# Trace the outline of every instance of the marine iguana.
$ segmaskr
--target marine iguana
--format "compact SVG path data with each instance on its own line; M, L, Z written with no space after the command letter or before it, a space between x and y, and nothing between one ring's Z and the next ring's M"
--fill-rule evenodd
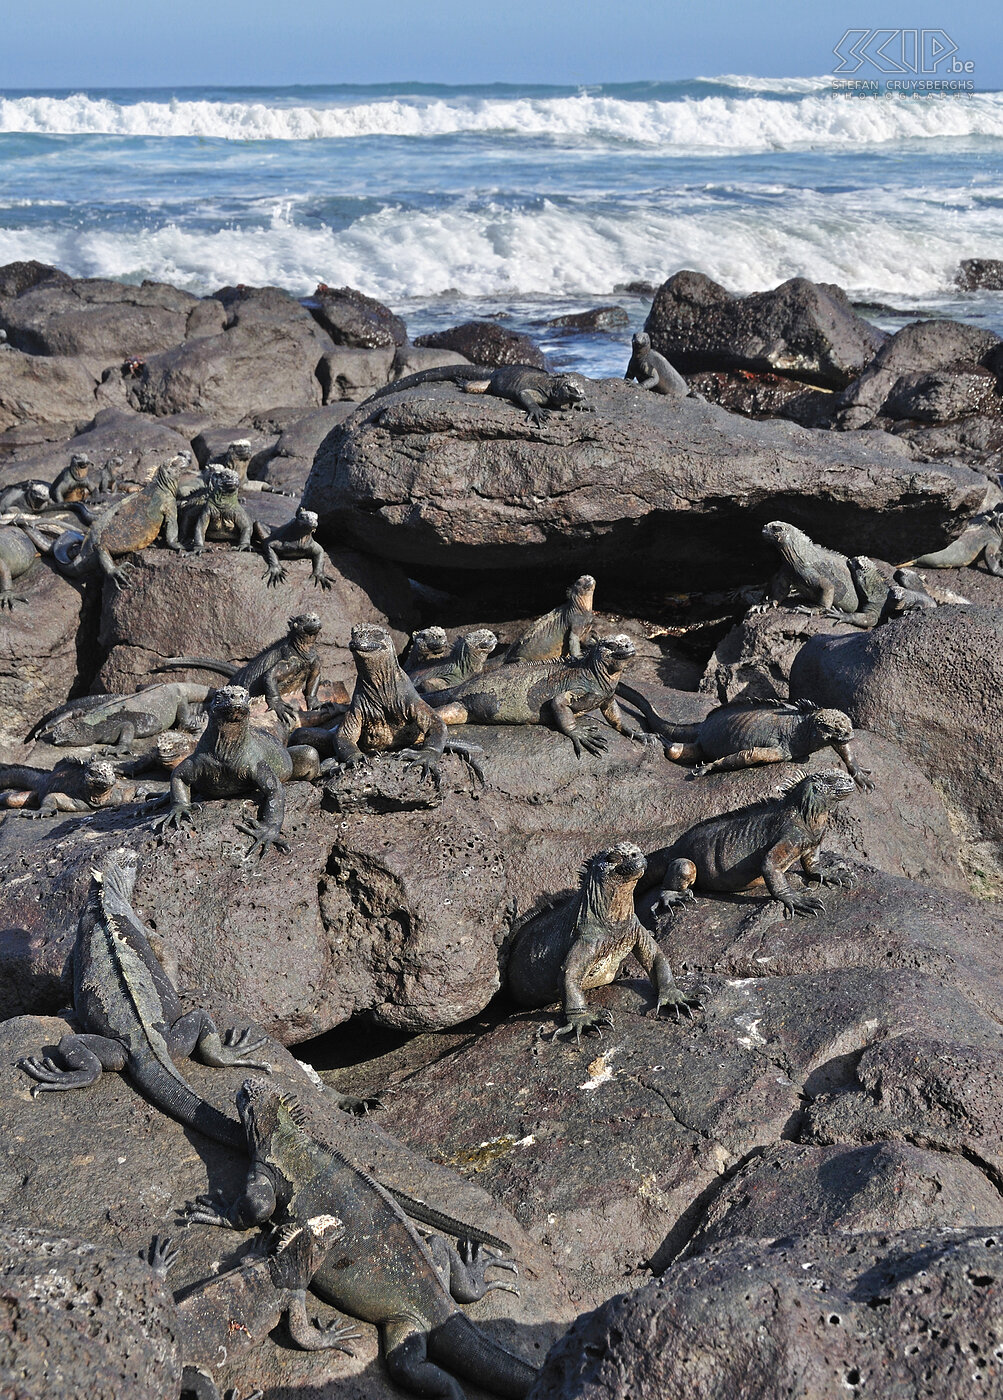
M405 377L376 391L359 407L365 407L377 400L426 383L439 382L454 383L468 393L482 393L505 399L525 411L527 419L537 427L549 417L552 410L569 410L592 411L587 403L584 389L575 377L549 373L534 367L523 365L507 365L490 370L474 365L453 365L428 369Z
M940 550L928 553L906 562L906 564L932 568L957 568L975 564L982 555L988 573L997 576L1003 575L1000 553L1003 542L1003 504L998 504L972 518L960 536Z
M783 602L794 588L798 596L823 612L834 607L843 613L855 613L858 608L858 596L846 557L816 544L802 531L784 521L773 521L764 526L762 532L764 538L775 545L784 559L784 564L771 581L764 601L750 608L751 613L763 612Z
M162 791L162 787L139 787L122 783L120 775L110 762L95 759L84 763L63 759L52 771L19 765L0 765L0 808L13 815L36 819L114 807L145 800L149 795Z
M900 567L893 572L894 583L890 586L886 601L883 622L909 611L931 610L938 606L937 600L930 595L921 576L907 567Z
M72 511L86 525L93 523L94 515L84 503L84 497L92 493L95 487L85 479L92 462L86 454L74 454L67 466L63 468L52 483L36 479L12 484L0 490L0 513L12 510L26 510L34 515L58 511Z
M445 752L458 753L483 782L483 775L474 756L483 751L477 746L450 738L444 722L417 691L398 661L392 638L387 628L373 624L357 624L352 630L349 644L357 670L357 679L350 705L333 734L334 756L320 765L323 775L365 763L371 754L393 752L413 761L423 777L430 776L437 787L441 782L440 760Z
M219 542L233 543L239 552L251 550L252 521L239 500L239 474L230 467L212 467L205 484L182 499L179 504L180 533L187 540L190 553L197 555L203 553L206 538Z
M281 833L284 816L283 784L294 778L316 779L320 772L318 752L307 745L287 749L273 734L250 726L250 695L245 688L232 683L213 692L208 703L208 723L192 754L183 760L171 773L170 811L153 822L157 830L193 823L191 796L192 790L210 797L234 797L256 791L259 796L259 820L236 822L237 831L254 838L246 856L263 855L271 845L287 853L289 848Z
M658 736L634 729L624 718L614 696L621 673L635 655L635 645L625 634L598 639L582 658L556 661L518 662L468 680L448 691L435 693L428 699L438 715L447 725L476 724L552 724L569 738L579 759L583 748L596 755L608 748L607 736L599 730L576 728L575 717L598 709L612 729L640 743L659 743Z
M7 609L12 611L16 603L27 603L27 597L13 591L14 581L27 575L40 553L50 547L49 542L36 534L29 525L18 517L14 525L0 527L0 612Z
M462 1253L442 1239L429 1244L420 1237L390 1192L309 1131L298 1103L258 1079L246 1079L237 1096L237 1106L245 1129L251 1162L244 1194L227 1208L218 1196L202 1197L192 1205L190 1220L241 1230L277 1217L283 1222L300 1225L321 1214L334 1214L343 1222L344 1232L312 1278L312 1289L342 1312L375 1325L381 1332L387 1368L393 1382L417 1394L463 1400L462 1390L440 1363L486 1390L505 1397L525 1397L539 1375L535 1368L496 1344L459 1311L455 1301L474 1301L493 1288L513 1286L485 1279L486 1269L515 1267L461 1239Z
M582 654L582 646L594 641L595 627L593 604L596 581L591 575L583 575L569 587L564 604L533 621L507 651L505 657L505 662L554 660L564 657L579 658Z
M207 482L213 471L219 467L225 467L236 472L239 486L246 484L249 467L252 457L252 447L250 439L238 439L230 442L221 456L211 458L202 469L203 480Z
M499 644L495 633L482 628L457 639L447 656L442 659L408 671L418 693L436 692L451 688L472 676L482 673L487 659Z
M117 567L113 560L148 547L163 533L165 547L177 551L182 548L178 538L177 500L180 475L188 465L189 455L181 452L166 465L160 466L151 482L112 506L97 518L83 537L73 531L65 532L51 549L52 558L62 574L70 579L84 577L99 570L119 589L124 585L131 565L127 559Z
M175 669L192 668L215 671L229 678L234 685L245 687L252 696L265 695L269 707L287 729L296 718L296 710L281 698L302 687L306 709L311 710L315 704L320 678L320 658L314 642L321 630L321 620L315 612L289 617L287 634L265 648L243 666L203 656L171 657L155 669L159 672Z
M123 754L131 752L135 739L153 737L173 728L196 729L197 723L192 707L203 705L212 690L208 686L191 682L173 682L149 685L131 695L104 695L81 697L50 712L33 727L26 739L36 738L55 746L101 746L107 751Z
M835 808L854 791L854 779L834 769L798 777L779 795L708 819L691 828L670 845L649 856L649 873L656 881L664 871L662 890L654 905L656 911L671 912L673 907L693 899L693 886L702 892L733 893L764 883L773 899L783 905L787 919L796 913L814 916L825 906L818 897L794 891L784 873L800 859L804 879L835 887L852 883L850 871L821 872L817 864L819 850Z
M875 785L856 763L849 747L853 739L853 724L845 713L832 709L822 709L810 701L776 702L758 701L736 701L713 710L698 724L663 725L662 734L668 758L677 763L695 764L688 777L790 760L803 761L824 747L831 747L842 760L858 788L870 792Z
M288 575L280 560L296 560L309 558L312 562L311 581L326 591L331 589L332 582L325 572L327 557L323 548L314 538L319 519L317 514L300 506L291 520L268 531L257 521L253 523L252 534L254 546L264 554L267 566L265 578L266 586L275 586L286 581Z
M437 626L431 626L412 633L406 655L402 661L402 667L408 675L412 675L413 671L431 663L443 660L449 654L450 648L445 630Z
M700 1006L675 986L668 960L649 931L639 922L634 909L634 889L648 865L639 847L624 842L592 856L581 868L578 893L574 897L528 920L515 934L505 974L507 988L519 1006L543 1007L562 997L566 1023L555 1031L555 1038L573 1034L579 1043L583 1032L602 1033L602 1026L614 1024L609 1010L589 1010L584 991L613 982L623 961L633 952L656 987L656 1016L669 1007L678 1022L680 1007L690 1017L690 1005Z
M931 609L937 606L936 600L929 595L921 578L908 569L895 570L893 583L889 584L872 560L864 556L855 556L847 561L857 591L860 605L858 612L845 613L835 608L828 609L826 615L861 629L870 630L909 611Z
M686 397L691 393L689 384L664 356L651 348L650 336L644 330L633 334L631 356L623 380L637 380L641 388L672 397Z

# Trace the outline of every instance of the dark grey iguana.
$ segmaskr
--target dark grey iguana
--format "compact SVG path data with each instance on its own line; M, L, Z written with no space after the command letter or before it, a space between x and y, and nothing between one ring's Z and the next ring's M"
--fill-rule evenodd
M156 830L193 824L191 797L193 791L209 797L233 797L255 792L259 798L259 820L236 822L237 830L254 839L246 855L264 854L270 845L287 852L289 848L281 832L284 815L283 784L294 778L314 779L320 771L318 752L309 746L286 747L274 735L250 725L250 695L244 687L232 684L214 691L208 703L208 724L191 755L178 764L171 774L170 811L154 820Z
M440 760L445 752L457 752L483 782L475 756L482 751L478 746L450 738L445 723L418 692L399 664L391 635L386 628L370 623L353 626L349 645L357 668L357 679L349 708L339 720L331 738L334 754L320 766L323 773L342 770L367 762L372 754L392 752L410 760L438 785L441 781ZM300 736L312 735L312 730L300 730Z
M764 538L776 546L785 562L770 583L764 602L753 606L751 613L760 612L784 602L793 588L798 597L815 609L823 611L833 608L846 613L855 613L859 606L856 588L846 557L816 544L802 531L786 522L774 521L764 526L762 532Z
M651 348L650 336L644 330L633 334L631 355L624 379L638 381L641 387L660 394L679 398L690 395L690 385L664 356Z
M866 630L900 616L909 611L931 609L937 606L936 600L927 592L920 576L903 567L895 571L891 585L871 559L864 556L856 556L847 560L858 594L860 610L847 614L833 607L827 614L842 622Z
M907 567L900 567L894 571L892 584L889 588L882 621L887 621L909 611L922 611L934 609L938 606L937 600L930 595L921 576Z
M472 676L482 673L488 658L498 645L498 639L494 633L486 629L480 629L458 638L444 659L407 670L418 693L430 693L452 688Z
M825 906L817 896L799 893L790 886L785 873L800 860L804 879L826 885L847 885L853 880L846 869L823 874L817 865L820 846L836 807L854 792L854 780L840 771L831 770L797 777L782 794L703 821L649 857L649 874L656 880L664 875L661 893L653 907L664 912L693 899L693 887L702 892L733 893L764 883L773 899L783 905L786 918L795 913L814 916Z
M661 732L668 757L675 762L695 765L688 776L697 777L710 773L792 760L803 761L823 748L831 747L842 760L858 788L868 792L875 786L857 765L849 748L853 738L853 724L845 713L832 709L822 709L808 700L792 702L739 701L714 709L698 724L665 724Z
M28 736L56 746L101 747L114 753L129 754L136 739L152 737L174 728L194 730L198 723L192 706L201 706L212 692L209 686L190 682L174 682L149 685L131 695L103 695L82 697L52 711L36 724Z
M580 658L583 648L594 640L595 622L593 603L596 581L591 575L583 575L569 587L565 603L531 623L516 641L509 647L505 657L506 662L555 660L564 657Z
M555 1036L572 1035L579 1041L583 1032L596 1031L614 1022L609 1010L589 1010L584 991L612 983L623 961L633 952L656 987L656 1016L670 1008L678 1021L681 1008L688 1016L698 1003L675 986L668 960L649 931L639 921L634 910L634 889L648 865L640 848L624 842L591 857L582 867L577 895L529 920L516 932L507 963L506 985L514 1000L521 1006L541 1007L562 997L566 1024L556 1029Z
M162 785L154 784L137 787L124 781L111 763L100 759L81 763L62 759L52 771L19 765L0 765L0 809L25 818L46 818L63 814L93 811L143 801L149 796L164 790Z
M199 656L172 657L157 667L157 671L192 668L214 671L228 677L233 684L245 687L252 696L264 695L269 706L284 726L289 727L296 718L296 710L281 698L302 688L307 711L314 708L320 679L320 657L314 643L321 630L321 620L315 612L289 617L287 634L265 648L243 666L221 660Z
M252 522L239 499L240 478L237 471L223 465L211 469L206 483L179 502L180 532L188 545L190 553L197 555L203 553L206 537L213 541L233 543L238 551L249 551L251 546Z
M28 574L40 553L47 552L51 545L19 519L14 525L0 527L0 612L6 609L12 610L17 602L27 603L27 597L14 591L14 582Z
M425 1243L390 1193L309 1131L297 1102L276 1092L263 1080L249 1079L238 1093L237 1104L246 1133L251 1164L243 1196L227 1207L216 1195L194 1202L191 1220L240 1230L273 1219L298 1226L319 1215L333 1214L343 1222L344 1232L312 1278L312 1290L342 1312L380 1328L387 1368L394 1383L416 1394L462 1400L464 1393L449 1373L453 1371L498 1396L524 1397L538 1378L536 1369L495 1343L461 1313L454 1300L474 1301L492 1288L507 1286L484 1278L488 1267L514 1267L461 1238L461 1252L440 1238Z
M942 549L922 555L905 563L934 569L958 568L975 564L981 556L989 573L996 576L1003 576L1003 566L1000 559L1001 546L1003 542L1003 504L999 504L973 517L960 536Z
M68 578L84 577L100 571L119 589L125 583L130 565L128 560L116 566L114 560L152 546L162 532L165 546L173 550L182 549L178 538L177 501L179 480L189 461L188 453L180 453L169 463L158 468L153 480L136 492L113 505L96 519L82 538L75 530L64 533L51 548L52 559L61 573Z
M95 518L84 502L84 498L94 492L94 485L85 479L92 464L87 454L74 454L68 465L62 469L52 483L34 479L12 484L0 490L0 513L15 510L25 510L35 515L59 511L70 511L77 515L85 525L90 525Z
M625 634L599 639L581 659L514 663L473 678L448 691L435 693L428 699L446 725L474 724L552 724L570 739L578 758L583 748L596 755L607 748L607 735L596 729L578 729L575 717L598 709L612 729L639 743L658 743L658 737L635 729L625 720L616 702L615 693L620 676L635 654L634 644Z
M438 626L431 626L412 633L406 655L402 661L402 667L408 675L412 675L414 671L431 663L441 661L449 654L450 646L445 630Z
M425 383L448 382L456 384L468 393L482 393L505 399L524 410L528 419L537 427L549 417L551 410L576 410L590 411L583 386L575 376L548 373L532 366L509 365L490 370L474 365L453 365L424 370L398 380L376 391L359 407L366 407L375 401L407 390Z
M287 571L280 561L307 559L312 560L311 582L326 591L331 589L332 582L325 572L327 556L323 548L313 537L320 517L315 513L300 506L291 520L267 532L260 522L254 522L252 534L255 547L263 553L267 565L266 586L275 586L286 581Z

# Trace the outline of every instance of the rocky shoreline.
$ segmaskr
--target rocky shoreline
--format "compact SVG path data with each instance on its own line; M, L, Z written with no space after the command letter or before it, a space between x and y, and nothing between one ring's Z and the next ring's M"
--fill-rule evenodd
M203 551L137 548L127 582L71 576L56 553L14 579L0 623L0 764L48 771L91 754L26 736L69 698L134 692L172 658L196 658L169 677L223 686L198 657L248 663L295 618L316 613L320 690L296 723L341 717L361 671L359 629L385 630L398 653L418 629L441 624L448 641L490 627L498 657L585 572L597 578L595 635L628 638L636 653L626 677L673 729L694 727L719 703L835 709L853 721L855 754L870 783L835 810L823 843L854 880L826 891L819 917L789 919L759 890L703 894L668 917L642 882L635 905L698 1014L660 1019L641 963L587 995L614 1023L599 1037L552 1039L561 1011L518 1009L504 983L514 939L529 917L572 899L583 861L622 842L653 856L699 822L775 799L778 787L838 765L829 750L691 777L664 745L605 730L606 747L581 754L548 722L448 724L480 751L483 787L460 755L445 751L436 785L392 755L285 788L282 848L248 861L238 799L205 801L189 829L156 830L146 803L60 811L44 822L0 817L1 1271L10 1323L0 1342L0 1391L20 1365L23 1395L177 1396L181 1372L161 1307L246 1254L245 1243L192 1223L167 1291L133 1263L198 1195L238 1190L247 1161L169 1119L115 1073L80 1093L33 1098L19 1062L74 1030L73 948L92 873L127 845L139 859L133 904L191 1005L268 1036L274 1082L306 1103L328 1141L379 1181L495 1232L513 1246L521 1295L489 1290L465 1309L487 1336L542 1369L533 1397L782 1395L999 1393L1003 1214L998 1088L1003 1060L1003 832L1000 827L1003 588L998 562L1003 444L1003 340L973 325L928 319L887 336L857 314L839 288L798 280L740 299L695 272L678 272L655 291L645 330L686 383L677 396L622 379L576 380L586 410L529 414L485 384L498 366L527 365L559 378L532 344L489 322L410 342L403 320L358 291L321 286L303 303L277 288L228 287L201 299L167 286L75 279L36 262L0 266L0 533L87 531L78 514L2 505L7 487L54 478L81 452L114 488L79 496L94 515L148 493L159 469L180 455L183 491L204 490L240 443L240 501L257 532L248 551L211 536ZM354 1353L295 1350L282 1332L222 1359L212 1379L243 1393L384 1397L396 1394L375 1326L360 1321ZM815 572L873 559L884 608L799 594L759 605L780 561L763 526L786 521L813 541ZM77 1324L25 1284L52 1240L72 1239L146 1318L127 1338L81 1274ZM260 540L302 508L315 514L328 588L294 555L277 587L266 586ZM243 1071L184 1064L199 1094L230 1115ZM28 1380L49 1335L66 1365L63 1389ZM252 721L285 742L272 700L251 690ZM979 542L971 561L913 565L967 538ZM337 1093L381 1098L365 1120L334 1108ZM890 605L902 568L918 570L901 616ZM960 274L990 287L1000 268L985 260ZM651 717L621 694L622 715L643 729ZM456 377L402 383L431 369ZM156 761L154 736L133 751Z

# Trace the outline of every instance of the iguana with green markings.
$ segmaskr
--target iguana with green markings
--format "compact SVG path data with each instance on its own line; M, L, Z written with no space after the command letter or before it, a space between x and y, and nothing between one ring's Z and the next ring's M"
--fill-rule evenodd
M498 639L494 633L486 629L480 629L458 638L444 658L407 670L418 693L430 693L452 688L472 676L482 673L488 658L498 645Z
M423 1241L390 1192L309 1130L299 1104L260 1079L248 1079L237 1095L237 1106L245 1131L251 1163L243 1195L228 1206L215 1194L198 1199L188 1212L191 1221L244 1230L271 1220L299 1226L320 1215L334 1214L345 1229L314 1275L310 1285L318 1295L344 1313L379 1327L390 1379L415 1394L462 1400L464 1394L450 1373L456 1373L496 1396L525 1397L537 1379L537 1369L497 1344L461 1313L456 1301L474 1301L492 1289L513 1286L485 1279L487 1268L515 1268L511 1262L484 1252L468 1237L460 1239L459 1250L441 1238ZM485 1237L495 1249L509 1250L503 1240ZM464 1228L455 1220L449 1228L452 1234Z
M631 843L622 843L593 855L582 867L577 895L527 920L516 932L508 958L504 982L515 1001L521 1006L542 1007L562 997L566 1023L555 1031L555 1037L573 1034L579 1042L584 1031L602 1034L602 1026L614 1024L609 1010L589 1010L584 991L611 983L625 959L633 952L656 987L656 1016L669 1008L678 1022L681 1008L688 1017L700 1003L681 992L674 982L669 963L649 930L641 924L634 910L634 889L648 866L642 851Z
M196 730L197 722L194 707L203 705L212 691L210 686L189 682L175 682L149 685L131 695L103 695L82 697L52 711L36 724L28 736L59 747L82 747L99 746L107 751L123 754L130 753L136 740L155 736L174 728Z

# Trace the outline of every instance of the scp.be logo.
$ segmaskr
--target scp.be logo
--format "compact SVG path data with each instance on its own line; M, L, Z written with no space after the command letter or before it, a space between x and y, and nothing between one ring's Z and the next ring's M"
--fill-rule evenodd
M959 48L942 28L881 28L875 29L851 28L846 30L832 51L841 62L832 70L834 74L855 74L866 64L881 74L936 74L967 75L974 73L974 61L958 59Z

